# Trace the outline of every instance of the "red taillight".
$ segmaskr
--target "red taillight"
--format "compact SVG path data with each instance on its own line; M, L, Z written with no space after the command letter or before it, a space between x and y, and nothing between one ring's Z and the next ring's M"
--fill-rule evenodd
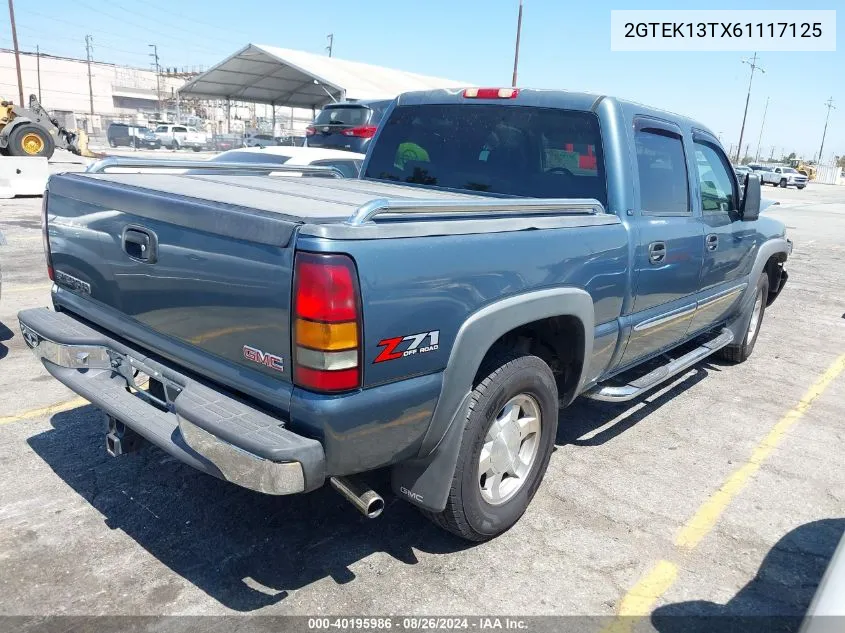
M54 272L49 240L47 216L48 198L48 190L44 191L42 203L41 218L42 242L47 266L48 276L51 281L54 281Z
M505 99L516 98L519 93L519 89L515 88L468 88L463 91L464 98L497 99Z
M357 127L351 128L342 131L341 133L345 136L364 138L372 138L375 134L377 130L377 126L361 126Z
M316 128L313 126L307 126L306 129L306 136L308 137L312 136L316 134Z
M333 392L351 390L359 387L361 382L360 365L360 305L356 271L352 259L345 255L300 252L296 255L294 267L293 319L294 381L297 385L314 391Z

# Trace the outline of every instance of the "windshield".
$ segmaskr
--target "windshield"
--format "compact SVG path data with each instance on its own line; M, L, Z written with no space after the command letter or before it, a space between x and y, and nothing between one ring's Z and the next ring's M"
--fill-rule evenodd
M367 124L371 110L363 106L340 106L336 107L327 107L319 113L314 122L315 125L327 125L334 124L341 125L359 126Z
M235 151L237 152L227 152L216 156L210 159L211 162L234 162L253 163L276 164L283 164L290 160L289 156L280 155L261 152Z
M365 177L444 188L517 196L559 198L595 198L606 204L606 186L598 118L590 112L515 106L454 104L450 105L431 105L401 106L393 110L372 150Z

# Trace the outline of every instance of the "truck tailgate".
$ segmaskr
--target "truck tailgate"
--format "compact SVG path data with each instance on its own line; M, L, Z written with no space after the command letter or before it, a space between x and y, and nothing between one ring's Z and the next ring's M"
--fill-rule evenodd
M280 395L290 391L280 386L290 383L290 347L289 316L295 220L280 214L144 189L94 177L68 174L51 178L47 206L49 241L56 282L61 290L55 295L56 303L149 350L184 364L187 358L195 359L193 370L210 375L203 369L216 367L213 377L230 374L229 386L246 382L277 386ZM245 346L260 350L262 354L246 353ZM173 176L140 175L149 178L177 178ZM274 403L284 408L283 396ZM190 355L173 351L188 348ZM115 328L115 318L126 327Z

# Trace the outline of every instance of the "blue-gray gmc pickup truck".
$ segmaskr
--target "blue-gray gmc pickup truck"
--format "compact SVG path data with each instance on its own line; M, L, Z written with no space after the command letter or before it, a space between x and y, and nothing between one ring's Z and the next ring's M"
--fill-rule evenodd
M740 187L724 149L709 130L689 119L614 98L559 91L473 89L403 94L391 105L372 143L360 179L339 179L314 168L220 165L169 171L164 161L151 166L108 158L85 173L53 175L44 204L44 241L54 306L19 313L22 334L52 376L107 412L107 447L117 455L148 441L201 471L266 494L311 492L329 481L364 513L374 517L384 502L359 474L389 467L393 490L445 528L469 540L487 540L512 526L525 511L547 469L562 409L580 395L610 402L636 398L714 352L735 363L752 354L764 314L786 283L785 261L792 249L782 223L760 215L760 182L753 174Z

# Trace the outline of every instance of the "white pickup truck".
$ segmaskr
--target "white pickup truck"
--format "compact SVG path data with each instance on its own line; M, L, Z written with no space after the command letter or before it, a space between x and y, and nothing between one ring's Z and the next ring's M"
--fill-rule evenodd
M769 184L785 188L789 186L795 186L798 190L806 188L808 177L791 167L785 166L780 166L768 167L757 165L748 165L752 170L760 176L762 184Z
M208 135L204 132L200 132L195 128L182 125L173 125L167 124L157 126L155 130L155 135L161 142L162 146L175 150L183 148L190 148L197 152L209 148L209 142Z

